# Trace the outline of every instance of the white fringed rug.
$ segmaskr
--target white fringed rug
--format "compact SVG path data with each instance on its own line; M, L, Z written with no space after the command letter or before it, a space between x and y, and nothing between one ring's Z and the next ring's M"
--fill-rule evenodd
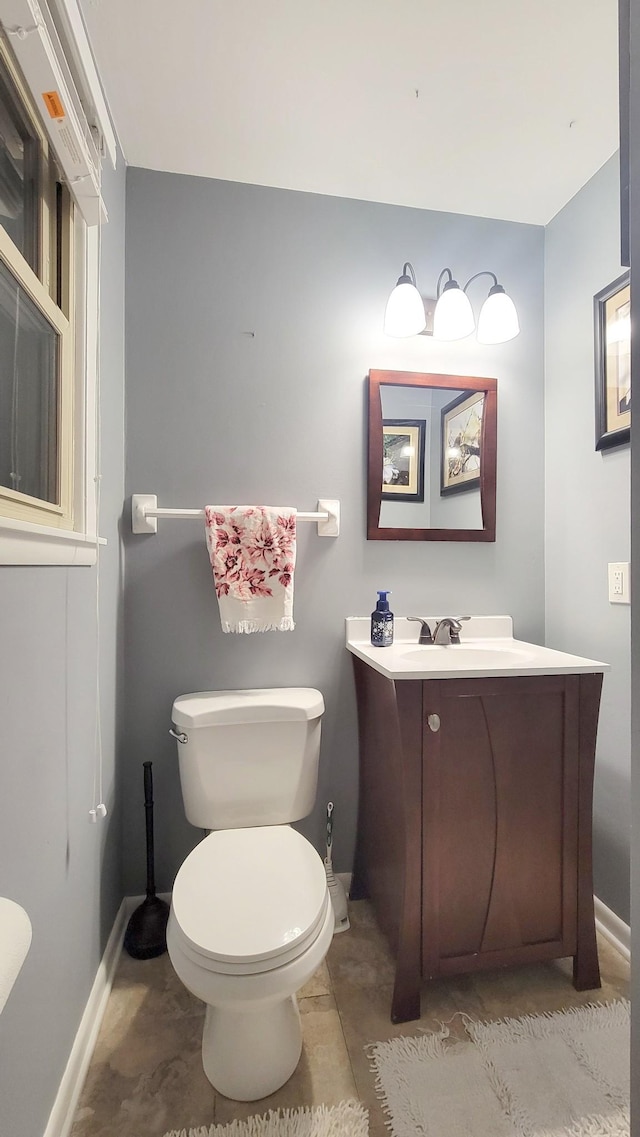
M354 1101L346 1101L334 1106L305 1107L291 1110L271 1111L267 1115L250 1117L246 1122L235 1120L228 1124L170 1131L164 1137L368 1137L368 1113L361 1103Z
M465 1026L472 1042L452 1041L446 1028L437 1034L397 1038L370 1048L377 1086L394 1137L606 1137L629 1137L630 1005L624 1000L607 1005L592 1005L563 1012L483 1024L466 1019Z

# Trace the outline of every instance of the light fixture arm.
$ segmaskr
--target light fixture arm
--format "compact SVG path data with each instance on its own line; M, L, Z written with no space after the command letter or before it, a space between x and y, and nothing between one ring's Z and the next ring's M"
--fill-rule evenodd
M417 288L416 275L413 267L410 262L405 262L403 266L402 274L398 282L399 283L407 278L409 282L413 284L413 286Z
M436 299L439 299L442 291L442 282L445 274L448 274L448 279L447 284L451 284L453 281L453 274L449 268L444 268L441 272L438 278L436 292Z
M488 270L482 270L471 277L467 282L464 287L463 291L466 293L468 288L473 281L480 277L484 275L489 275L493 280L493 288L498 287L498 281L496 275L492 272Z

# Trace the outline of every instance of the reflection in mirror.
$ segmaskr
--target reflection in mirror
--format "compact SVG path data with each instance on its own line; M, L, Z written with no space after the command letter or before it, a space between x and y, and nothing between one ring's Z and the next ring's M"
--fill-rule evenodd
M480 438L484 393L432 388L395 387L386 384L381 387L383 434L382 504L379 527L483 529L480 496Z
M368 539L419 540L495 540L495 420L496 380L469 377L390 372L371 372L369 379L370 413Z

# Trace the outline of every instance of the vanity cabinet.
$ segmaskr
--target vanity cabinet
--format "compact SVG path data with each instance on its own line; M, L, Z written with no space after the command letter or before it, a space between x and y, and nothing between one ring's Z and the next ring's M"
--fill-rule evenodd
M593 904L591 848L591 815L596 732L602 677L599 673L416 680L391 680L354 656L360 739L360 796L358 837L352 896L369 896L397 960L391 1016L395 1023L420 1017L420 980L573 955L575 987L587 989L600 986Z

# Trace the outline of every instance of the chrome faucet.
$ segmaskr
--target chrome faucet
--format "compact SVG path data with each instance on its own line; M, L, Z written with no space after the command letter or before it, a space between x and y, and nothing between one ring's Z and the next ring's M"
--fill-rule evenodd
M455 645L460 643L461 622L470 619L469 615L457 618L446 617L437 622L433 635L433 643L436 645Z
M419 622L421 626L418 642L419 645L437 645L442 646L460 644L461 622L469 620L470 616L463 616L458 618L445 617L436 623L433 633L427 621L420 617L407 617L408 620Z
M427 621L419 617L407 617L408 620L419 622L421 626L418 642L419 645L433 644L433 639L430 627Z

